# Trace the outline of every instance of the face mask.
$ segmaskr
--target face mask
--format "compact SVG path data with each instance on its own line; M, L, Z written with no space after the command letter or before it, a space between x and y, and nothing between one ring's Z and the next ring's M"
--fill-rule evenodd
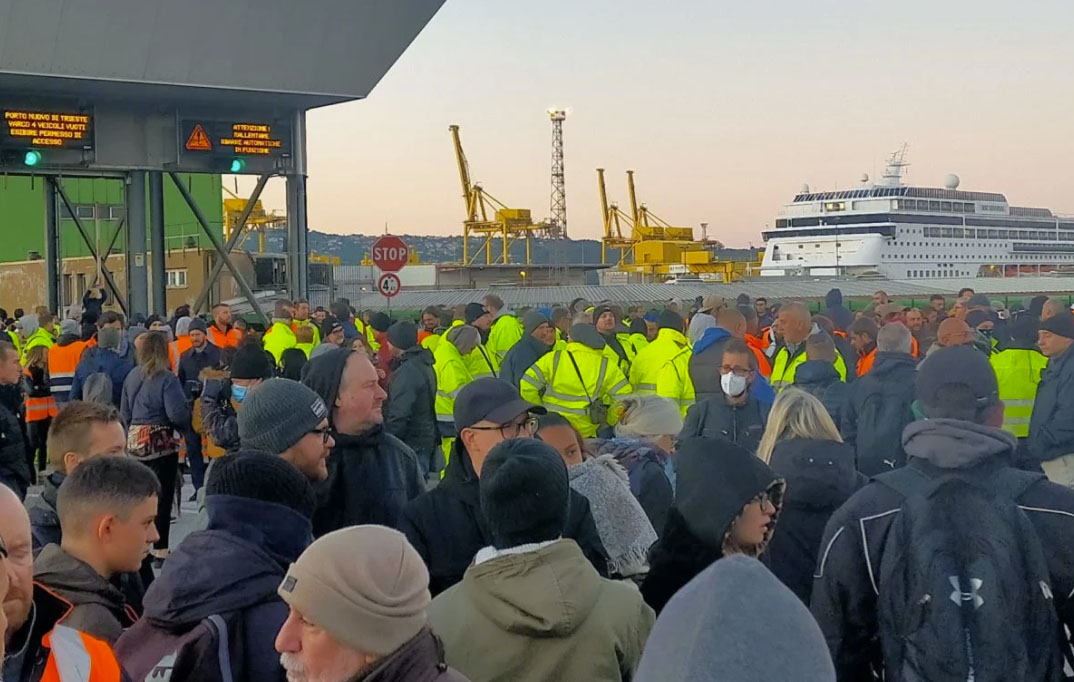
M738 376L732 372L730 373L721 375L721 387L725 394L732 397L737 397L744 393L747 387L747 378Z
M231 388L231 396L236 402L241 403L244 401L248 391L248 387L233 384Z

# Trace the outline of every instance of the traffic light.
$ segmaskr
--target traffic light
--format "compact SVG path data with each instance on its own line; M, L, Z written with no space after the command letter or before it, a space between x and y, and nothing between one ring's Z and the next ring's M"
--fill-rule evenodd
M42 158L41 152L34 150L28 150L23 157L23 164L28 167L35 167L41 162Z
M245 159L238 157L231 159L230 172L236 174L241 173L245 170L246 164Z

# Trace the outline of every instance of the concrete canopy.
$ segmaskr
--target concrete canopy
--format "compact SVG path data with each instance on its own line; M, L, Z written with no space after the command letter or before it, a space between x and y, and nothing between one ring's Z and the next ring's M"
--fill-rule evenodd
M365 97L445 2L439 0L0 0L0 91L28 90L40 95L50 91L62 96L101 96L170 102L256 105L262 101L301 110Z

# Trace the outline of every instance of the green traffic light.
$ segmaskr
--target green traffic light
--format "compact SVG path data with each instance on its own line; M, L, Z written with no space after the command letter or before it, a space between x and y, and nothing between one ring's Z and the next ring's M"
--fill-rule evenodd
M35 166L42 160L42 156L40 152L35 150L31 150L26 152L24 159L24 165L31 167Z
M230 172L233 173L240 173L246 168L246 163L244 159L240 158L236 158L231 161Z

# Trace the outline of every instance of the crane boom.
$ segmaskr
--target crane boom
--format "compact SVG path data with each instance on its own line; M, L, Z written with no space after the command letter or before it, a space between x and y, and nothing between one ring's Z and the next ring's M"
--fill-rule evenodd
M477 208L473 199L473 189L467 160L462 145L458 125L451 125L449 128L452 135L459 173L468 220L472 221L476 220L476 216Z

